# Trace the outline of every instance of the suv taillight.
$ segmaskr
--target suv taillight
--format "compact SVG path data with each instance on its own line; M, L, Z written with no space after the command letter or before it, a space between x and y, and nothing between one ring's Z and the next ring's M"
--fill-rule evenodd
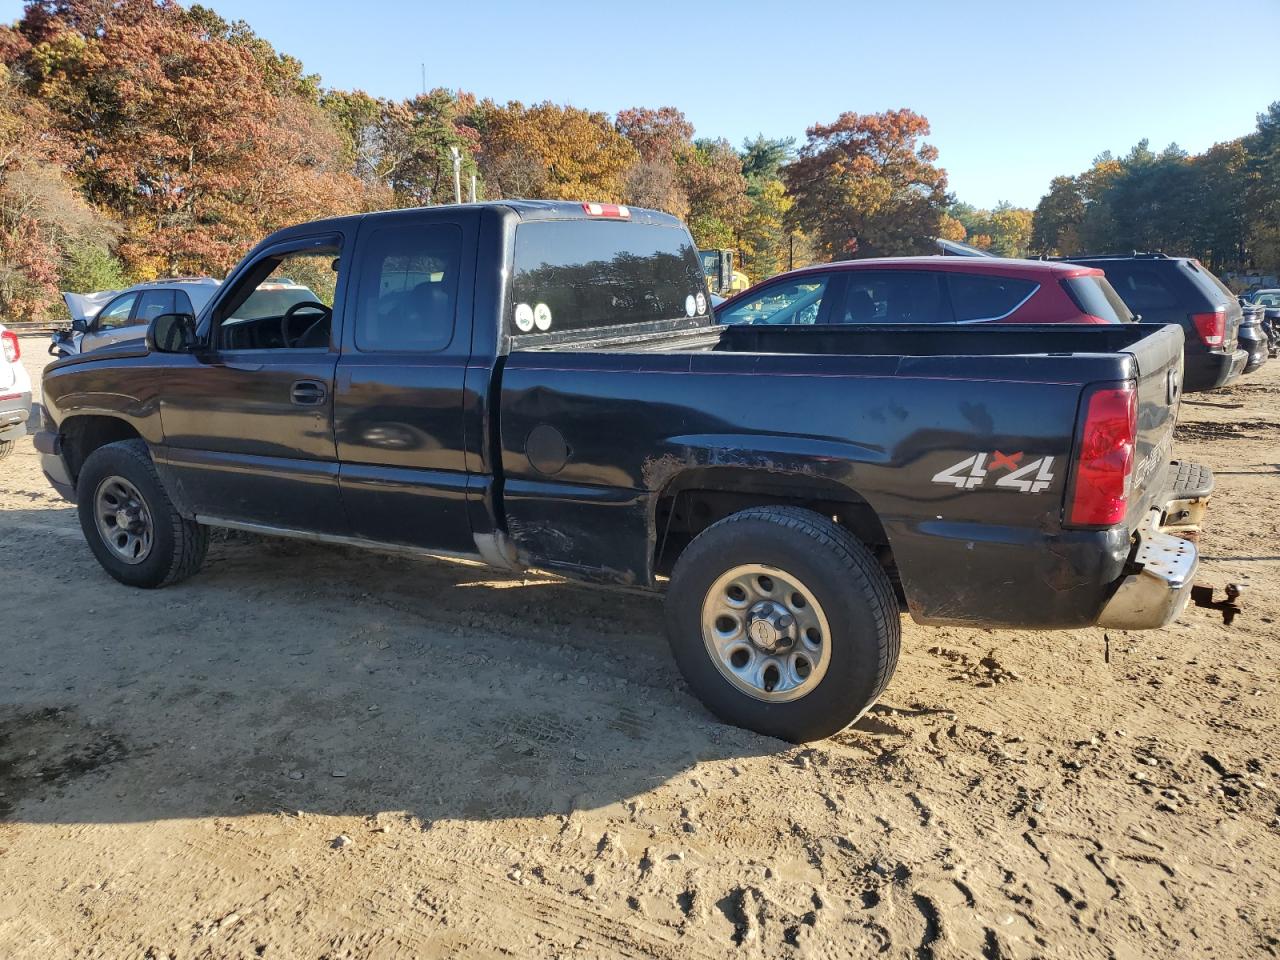
M3 353L6 360L11 363L17 362L21 356L19 341L17 335L11 331L4 331L0 338L3 342Z
M1127 508L1137 434L1137 403L1135 386L1129 384L1122 387L1096 389L1088 397L1076 462L1074 487L1068 514L1070 524L1081 526L1111 526L1124 520Z
M1193 314L1191 318L1202 341L1207 347L1219 347L1223 345L1226 325L1225 307L1219 307L1216 311Z

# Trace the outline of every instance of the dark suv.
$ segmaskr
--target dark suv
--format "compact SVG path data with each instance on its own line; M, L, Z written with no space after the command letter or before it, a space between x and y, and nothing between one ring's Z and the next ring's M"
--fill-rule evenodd
M1144 322L1180 324L1185 332L1184 391L1203 391L1227 385L1240 376L1249 360L1249 353L1238 341L1242 311L1235 295L1197 260L1154 253L1136 253L1127 255L1103 255L1057 258L1102 269L1111 285L1135 314Z

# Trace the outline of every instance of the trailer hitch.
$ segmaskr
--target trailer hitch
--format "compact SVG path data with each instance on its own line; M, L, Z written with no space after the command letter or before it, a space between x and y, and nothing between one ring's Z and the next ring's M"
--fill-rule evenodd
M1222 614L1224 624L1230 626L1236 615L1243 611L1239 601L1243 593L1243 588L1236 583L1228 583L1224 589L1225 598L1221 600L1214 600L1215 587L1208 585L1193 585L1191 592L1191 601L1198 607L1219 610Z

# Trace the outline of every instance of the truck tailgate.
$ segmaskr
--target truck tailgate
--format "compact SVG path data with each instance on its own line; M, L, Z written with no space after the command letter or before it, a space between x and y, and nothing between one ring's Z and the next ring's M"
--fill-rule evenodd
M1172 451L1173 433L1180 405L1183 368L1183 330L1177 325L1168 325L1131 345L1127 351L1134 357L1138 371L1137 388L1137 437L1132 478L1132 492L1126 523L1133 530L1149 509L1165 492L1171 480L1168 474Z

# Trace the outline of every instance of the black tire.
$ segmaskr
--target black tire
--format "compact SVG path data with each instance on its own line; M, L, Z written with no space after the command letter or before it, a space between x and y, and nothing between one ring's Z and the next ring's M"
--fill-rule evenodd
M156 588L174 584L198 572L206 555L209 537L207 527L182 517L175 508L164 489L144 441L135 439L111 443L98 448L86 460L77 478L77 507L82 530L90 549L104 569L122 584L143 588ZM141 562L130 564L118 558L99 533L94 513L95 492L104 479L115 476L124 478L140 493L152 520L152 543L149 554Z
M733 514L703 531L681 554L672 574L666 601L666 629L674 656L689 686L708 708L726 722L792 742L814 741L834 734L859 718L883 692L896 666L900 645L900 611L890 579L868 549L847 531L816 512L794 507L756 507ZM815 597L829 621L830 632L827 670L808 693L787 702L771 702L743 692L722 674L702 638L702 602L719 577L743 563L769 566L797 577Z
M0 460L8 458L13 452L16 445L16 441L10 440L0 440Z

